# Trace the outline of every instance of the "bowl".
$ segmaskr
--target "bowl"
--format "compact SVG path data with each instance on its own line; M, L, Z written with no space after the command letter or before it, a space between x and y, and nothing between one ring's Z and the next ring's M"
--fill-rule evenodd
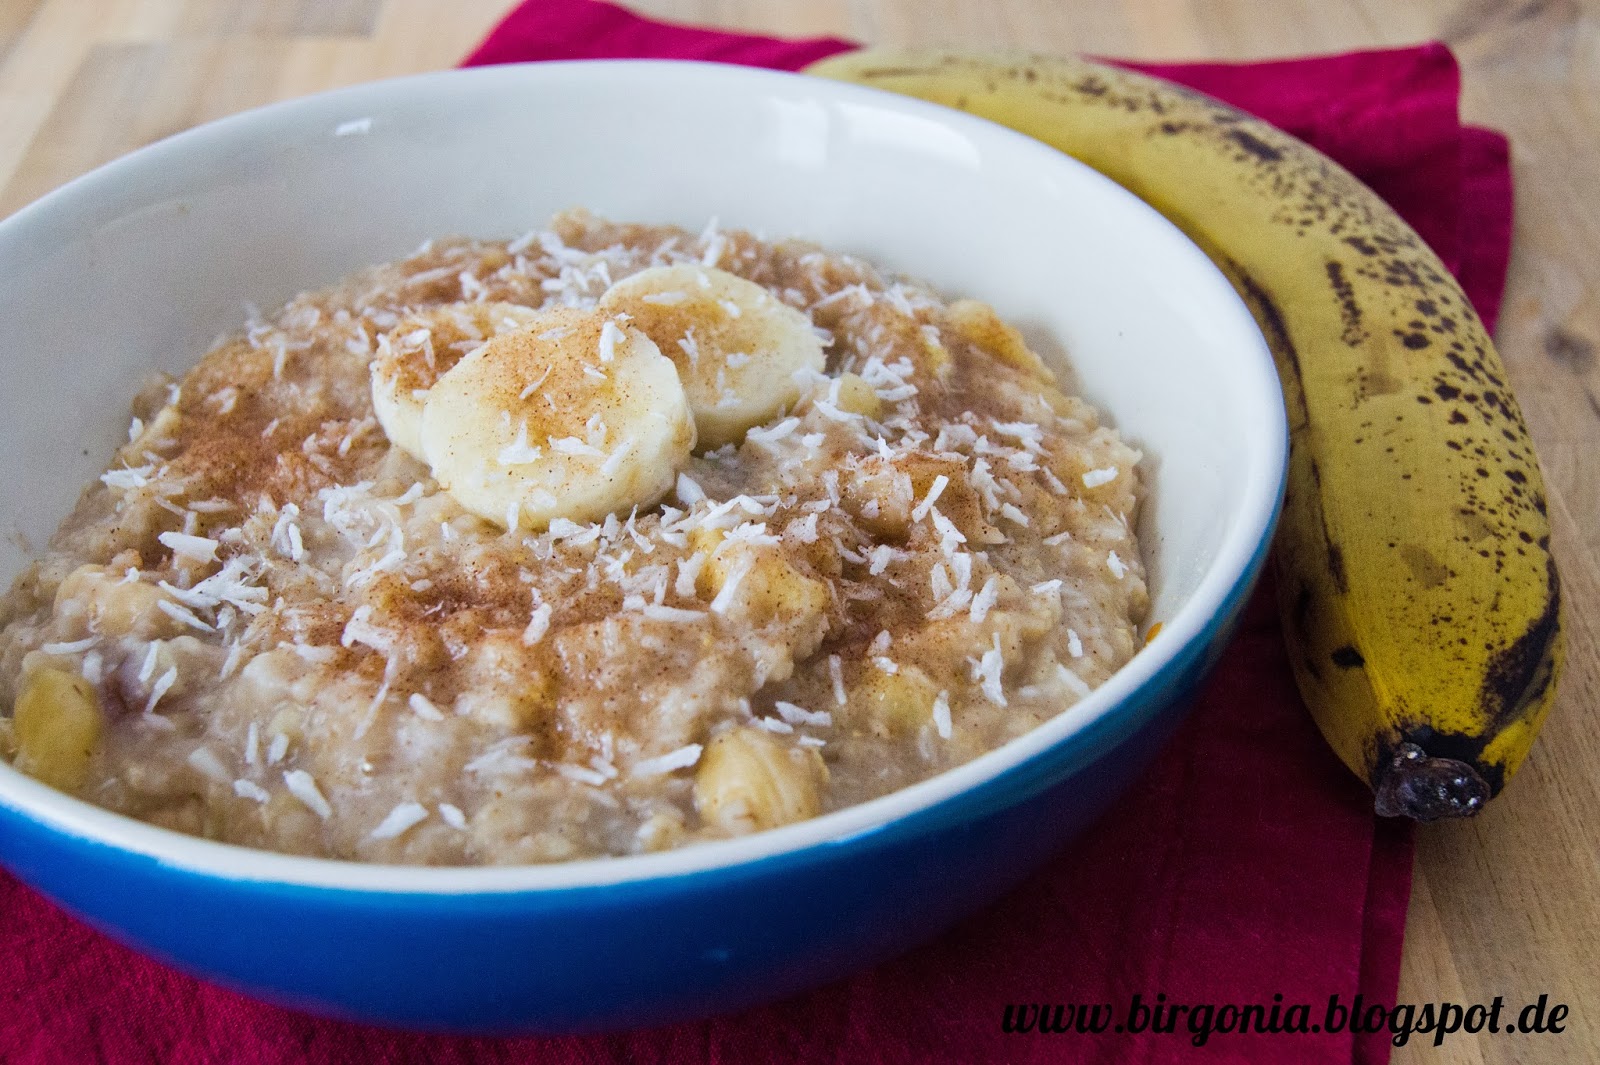
M256 997L336 1016L411 1028L483 1033L576 1031L641 1026L735 1009L817 986L909 948L1004 892L1110 805L1173 730L1195 686L1216 658L1263 562L1280 501L1287 449L1282 399L1271 359L1251 316L1204 254L1131 193L1043 144L956 111L864 88L799 76L708 64L608 60L444 72L360 86L265 107L182 133L83 176L0 223L0 309L9 379L0 399L0 580L9 581L119 444L130 397L153 370L186 371L219 333L242 326L247 300L266 307L443 234L512 237L573 204L613 217L803 236L991 303L1144 453L1149 496L1140 524L1159 635L1100 689L1027 735L952 771L873 801L770 832L658 854L527 867L411 868L300 858L205 841L134 821L60 794L0 764L0 863L71 912L131 947Z

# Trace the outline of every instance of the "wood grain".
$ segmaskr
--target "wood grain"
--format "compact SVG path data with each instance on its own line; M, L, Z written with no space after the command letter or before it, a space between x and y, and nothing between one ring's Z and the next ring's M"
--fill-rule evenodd
M13 0L0 6L0 61L3 61L16 41L27 28L42 0Z
M1396 1053L1395 1062L1471 1065L1590 1063L1600 1060L1600 742L1588 712L1600 702L1600 365L1600 164L1600 12L1575 0L1282 0L984 0L638 0L638 10L663 17L776 34L833 34L883 43L1018 47L1153 59L1248 59L1447 39L1463 61L1464 116L1511 134L1518 182L1516 245L1499 341L1545 466L1569 610L1570 664L1558 706L1528 765L1505 795L1476 820L1421 830L1401 992L1404 1001L1529 1001L1544 993L1573 1007L1566 1033L1557 1037L1455 1036L1439 1048L1414 1044ZM250 106L349 83L452 65L505 12L508 0L0 0L0 214L7 213L81 172L160 136Z

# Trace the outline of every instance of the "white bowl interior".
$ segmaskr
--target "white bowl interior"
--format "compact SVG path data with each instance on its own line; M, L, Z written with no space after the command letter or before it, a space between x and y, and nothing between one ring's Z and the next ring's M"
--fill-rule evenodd
M444 234L512 237L577 204L616 218L746 228L771 236L800 236L994 303L1143 451L1152 492L1140 522L1157 618L1168 630L1119 680L1074 710L1085 721L1154 670L1203 626L1259 542L1277 496L1283 461L1282 405L1269 357L1251 319L1207 258L1155 213L1101 176L1030 140L972 118L887 94L802 77L696 64L606 61L447 72L348 89L258 110L175 137L86 176L0 224L0 311L8 384L0 394L0 582L8 583L124 438L131 395L155 370L183 373L219 334L242 326L248 301L264 308ZM31 787L0 766L0 792ZM1028 753L966 767L986 775Z

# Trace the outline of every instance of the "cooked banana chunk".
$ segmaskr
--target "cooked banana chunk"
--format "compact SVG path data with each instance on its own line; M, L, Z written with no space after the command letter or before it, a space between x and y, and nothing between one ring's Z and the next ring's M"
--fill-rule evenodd
M670 487L695 444L695 431L684 390L674 367L645 334L596 312L563 309L544 312L527 328L497 335L439 378L424 404L420 435L421 450L439 483L468 510L509 528L543 529L556 517L585 522L652 503Z
M392 444L423 461L420 434L423 407L431 387L469 351L497 335L523 328L538 320L538 311L511 303L452 303L405 317L396 326L380 336L378 352L371 365L372 398L376 417Z
M30 675L16 701L14 712L18 768L53 787L71 791L84 785L91 761L105 726L95 690L82 676L55 668L42 668Z
M991 305L974 299L959 299L950 304L946 310L946 325L965 340L992 356L1046 382L1055 383L1055 375L1027 345L1020 332L1002 319Z
M709 449L740 440L747 429L768 422L797 400L800 389L793 376L800 369L822 370L825 361L823 347L805 315L771 296L764 287L722 270L692 265L647 268L612 285L598 303L605 313L626 313L677 366L696 423L701 449Z
M696 806L705 821L736 835L772 828L814 817L821 811L821 793L829 774L816 750L792 746L759 729L742 726L714 737L706 746L696 773L694 788Z

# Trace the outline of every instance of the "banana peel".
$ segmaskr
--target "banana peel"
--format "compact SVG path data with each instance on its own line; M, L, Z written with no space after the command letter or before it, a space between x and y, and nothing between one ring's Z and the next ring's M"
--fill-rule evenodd
M1155 78L1078 58L867 49L822 60L807 72L940 102L1030 134L1113 178L1162 212L1214 259L1254 314L1274 354L1286 399L1292 440L1288 488L1274 553L1280 612L1299 690L1332 748L1372 788L1376 813L1425 821L1477 814L1521 766L1552 703L1564 656L1561 596L1542 479L1529 434L1491 339L1448 268L1378 196L1330 159L1271 125L1198 93Z

